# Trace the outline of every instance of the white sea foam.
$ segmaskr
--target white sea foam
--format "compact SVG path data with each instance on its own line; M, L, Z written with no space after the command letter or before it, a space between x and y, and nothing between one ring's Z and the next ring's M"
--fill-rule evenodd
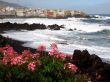
M110 26L105 26L98 24L93 24L82 22L81 19L87 19L85 18L76 18L72 17L74 18L62 19L55 19L41 18L34 18L20 19L3 19L3 22L8 22L15 23L13 22L20 23L26 23L30 24L37 23L48 25L58 24L59 25L64 25L65 29L67 30L71 28L71 29L75 29L86 32L95 32L100 31L105 29L109 29L110 31Z
M95 24L85 23L80 20L80 18L75 18L61 19L49 19L41 18L43 19L37 18L33 19L28 19L25 21L23 21L30 24L37 23L48 25L56 24L60 25L64 25L66 29L71 29L69 28L73 29L77 28L75 29L83 31L88 32L95 32L100 31L106 29L110 29L110 26L102 26L98 24Z
M63 44L58 44L59 51L60 51L64 52L68 54L73 54L73 51L76 49L82 50L87 49L90 53L91 54L96 54L100 57L105 59L109 59L108 58L110 59L110 55L109 56L110 51L109 53L110 49L110 48L106 47L92 46L88 46L75 44L71 44L67 45ZM50 46L51 42L45 41L43 42L31 42L33 43L29 42L28 42L25 44L23 45L25 46L33 48L35 48L40 44L44 44L47 48L47 50L50 50ZM35 47L35 45L36 45L36 46Z
M4 21L2 22L7 22L16 23L14 22L19 23L26 23L30 24L37 23L48 25L58 24L59 25L64 25L66 29L71 29L69 28L74 29L76 29L81 31L90 32L95 32L100 31L105 29L109 29L110 31L110 26L104 26L97 24L93 24L82 22L81 19L87 19L85 18L76 18L72 17L74 18L62 19L55 19L41 18L30 18L22 19L24 18L20 19L21 18L13 19L6 19L0 20L0 22ZM105 18L110 18L108 17L102 17ZM97 17L96 19L98 19Z
M59 50L66 53L71 54L73 54L73 52L75 49L79 49L82 50L86 49L92 54L97 54L99 57L104 58L110 58L109 52L110 54L110 49L109 47L105 47L90 45L81 45L76 43L72 43L68 40L66 40L62 38L58 37L59 36L65 37L66 36L71 36L73 35L69 35L72 33L68 31L64 31L60 30L62 31L58 31L42 30L35 30L33 31L28 31L20 32L22 31L14 32L8 32L2 35L6 37L7 37L7 36L14 39L22 41L25 41L26 43L22 45L24 46L34 48L36 48L38 45L43 44L47 47L47 50L50 50L50 44L53 42L57 42L58 44Z
M91 19L95 19L95 20L107 20L107 19L110 19L110 16L101 16L101 15L90 15L92 17ZM93 16L95 16L93 17ZM94 18L95 17L95 18Z
M109 29L110 31L110 26L102 26L98 24L86 23L81 21L81 19L86 19L84 18L76 18L60 19L55 19L39 18L30 18L26 19L3 19L3 22L8 22L8 21L12 23L16 22L19 23L30 23L28 24L38 23L48 25L58 24L59 25L64 25L65 29L64 30L56 31L46 30L42 30L26 31L27 30L23 31L14 31L16 32L10 31L9 33L9 31L4 34L3 35L7 37L7 36L9 37L17 40L27 42L22 46L33 47L31 48L36 48L38 45L43 44L47 46L47 50L48 50L51 48L49 47L52 42L57 42L58 44L59 50L64 52L66 53L73 54L73 52L76 48L77 49L83 50L86 49L92 54L96 54L102 58L109 58L110 60L110 54L109 56L110 51L110 47L106 47L94 45L91 44L91 45L80 44L77 40L74 40L74 43L73 40L74 38L70 40L69 41L68 37L75 36L80 39L81 38L78 34L78 33L85 32L95 32L100 31L105 29ZM76 28L78 30L71 32L66 30L71 29L69 28L74 29ZM84 38L86 39L85 36ZM107 20L107 17L106 18Z

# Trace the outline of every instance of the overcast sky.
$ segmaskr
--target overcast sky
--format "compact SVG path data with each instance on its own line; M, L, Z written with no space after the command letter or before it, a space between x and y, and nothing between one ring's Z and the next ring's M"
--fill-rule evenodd
M2 0L5 1L10 2L17 3L21 5L26 6L37 8L45 8L60 9L74 9L83 10L87 13L90 14L88 13L93 14L93 13L96 14L110 14L110 0Z

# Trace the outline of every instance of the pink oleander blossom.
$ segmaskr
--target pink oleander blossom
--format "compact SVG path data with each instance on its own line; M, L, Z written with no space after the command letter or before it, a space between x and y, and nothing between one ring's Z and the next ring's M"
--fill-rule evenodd
M71 70L69 71L76 72L78 68L76 65L75 65L71 63L68 63L64 64L64 69Z
M22 56L18 56L14 58L11 60L11 65L20 65L24 63L23 58L22 60Z
M48 54L51 56L57 56L59 54L58 50L53 49L51 50L50 50Z
M28 65L28 69L32 71L34 71L36 67L36 62L30 62Z
M48 52L49 56L51 56L62 59L63 61L65 58L67 56L63 53L58 51L58 50L53 49Z
M57 48L58 50L57 44L55 42L51 44L51 48L56 50Z
M59 50L53 49L48 52L49 56L51 56L62 59L63 61L66 57L67 56L63 53L58 51Z
M32 53L28 50L24 50L21 55L22 55L23 59L23 61L28 62L28 58L29 59L33 57L33 53Z
M60 52L59 55L59 59L60 57L63 61L66 57L66 55L65 54Z
M7 45L1 49L1 53L2 52L4 56L2 60L3 63L6 64L11 62L11 58L12 59L18 55L18 53L14 51L14 49L9 45Z
M22 56L25 56L32 57L33 54L28 50L24 50L22 53Z
M51 56L58 57L59 53L59 51L57 49L57 44L56 43L52 43L50 47L51 47L51 49L48 54Z
M46 51L46 47L43 45L41 45L37 47L37 50L41 52L44 51Z
M51 50L47 53L51 56L55 55L54 54L54 50Z
M38 53L34 53L36 54L33 54L32 58L35 59L36 59L40 58L40 54Z
M9 63L9 59L7 57L3 57L2 62L4 64L5 64Z
M5 55L4 56L9 58L10 59L16 56L17 54L18 56L18 53L14 51L14 49L9 45L5 45L7 46L3 47L3 51L1 52Z

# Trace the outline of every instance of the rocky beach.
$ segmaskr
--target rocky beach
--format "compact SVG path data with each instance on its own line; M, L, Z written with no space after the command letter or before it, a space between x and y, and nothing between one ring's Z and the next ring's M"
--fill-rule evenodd
M94 54L90 54L87 50L73 50L72 59L68 58L67 57L68 61L69 61L77 66L79 69L77 73L83 75L83 74L88 76L90 77L90 81L93 82L109 82L110 80L109 78L110 74L110 64L106 62L103 62L101 58ZM39 29L42 30L46 29L53 30L59 30L66 27L63 27L65 26L55 24L53 25L48 25L48 26L44 24L30 24L24 23L26 24L20 24L7 22L5 23L1 23L0 26L0 30L1 34L5 34L6 31L6 34L9 30L9 32L13 30L14 31L18 31L27 30L29 31L37 29L38 31ZM27 47L21 46L26 42L24 41L17 40L9 37L4 38L6 37L1 36L0 41L0 46L2 47L6 45L7 44L11 45L15 50L16 51L19 53L21 53L23 50L28 49L32 52L36 52L34 51L37 50L29 47ZM71 30L72 31L75 29Z

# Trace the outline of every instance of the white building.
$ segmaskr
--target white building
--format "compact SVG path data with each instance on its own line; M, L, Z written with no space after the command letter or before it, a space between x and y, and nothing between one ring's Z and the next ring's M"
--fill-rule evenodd
M57 17L64 17L65 15L65 10L57 10Z
M25 13L24 8L17 8L16 11L16 15L19 17L25 16Z
M46 14L44 9L36 9L36 16L41 17L46 17Z
M75 11L73 10L71 10L71 16L74 16L75 15Z
M14 11L15 9L16 8L10 7L6 7L6 11Z

